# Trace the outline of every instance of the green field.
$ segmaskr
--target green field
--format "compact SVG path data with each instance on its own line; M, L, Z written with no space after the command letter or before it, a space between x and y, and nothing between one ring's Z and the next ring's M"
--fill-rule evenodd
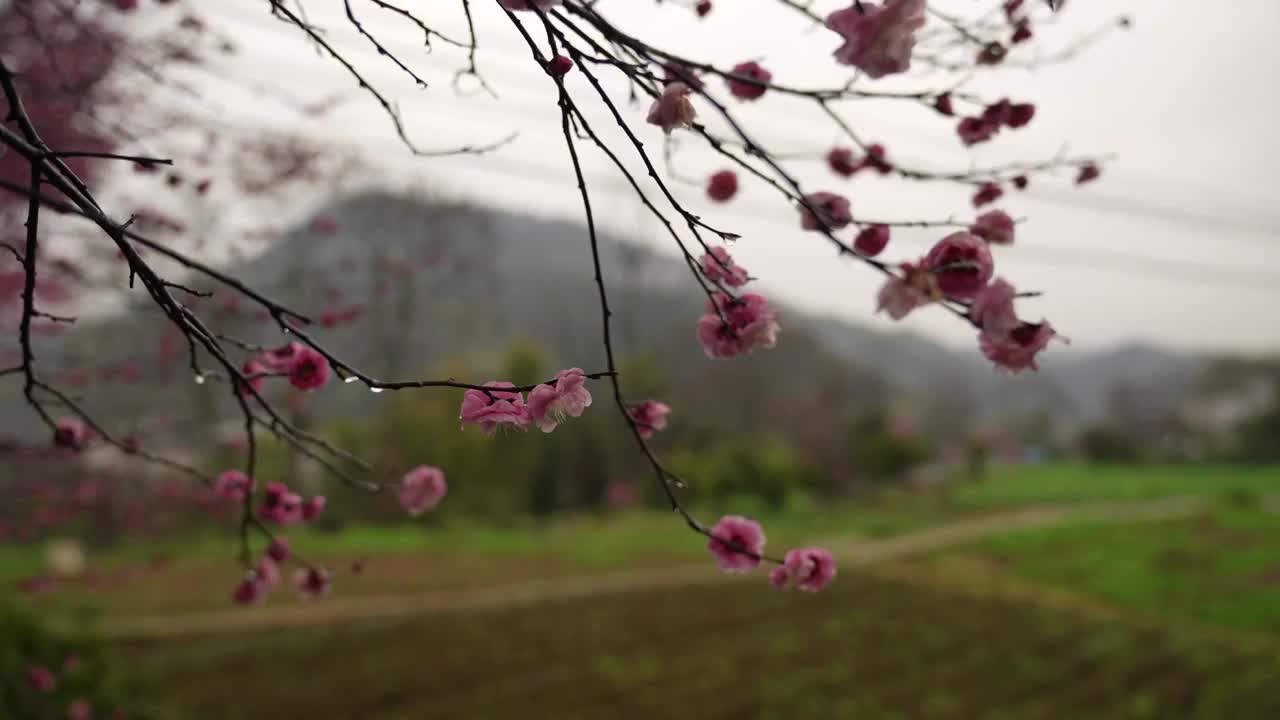
M844 559L866 548L942 533L959 525L991 523L990 533L882 558L865 567L844 566L833 587L817 596L773 591L762 580L719 582L701 541L666 512L635 512L498 528L443 517L435 523L294 534L295 548L338 573L333 596L298 614L291 592L277 592L268 605L315 624L280 628L268 618L248 632L212 620L213 634L191 634L187 613L218 611L239 618L263 612L230 607L226 596L235 577L235 540L212 536L122 546L93 556L94 578L73 579L55 593L23 598L46 612L88 610L109 620L165 620L167 639L117 641L132 666L152 680L170 718L499 718L510 715L535 718L1246 718L1280 718L1280 528L1273 487L1280 483L1280 468L997 468L986 481L919 493L893 492L826 507L795 503L784 513L759 513L774 549L820 539ZM1146 507L1148 500L1187 497L1200 502L1174 518L1141 521L1071 515L1072 509ZM566 598L512 601L533 583L548 587L634 572L636 582ZM39 556L28 547L0 551L0 577L7 582L39 568ZM428 591L444 597L486 598L482 610L464 600L417 614ZM685 585L657 589L650 580L692 565L700 570ZM1005 518L1026 516L1026 507L1053 517L1036 530L1000 525ZM367 619L365 601L394 601L400 619Z
M606 718L1280 718L1280 667L1274 654L1166 632L1101 622L1017 602L947 592L849 572L829 592L817 595L776 592L758 581L676 590L644 591L543 604L532 608L448 613L395 622L366 622L305 630L282 630L127 647L134 664L168 692L173 718Z

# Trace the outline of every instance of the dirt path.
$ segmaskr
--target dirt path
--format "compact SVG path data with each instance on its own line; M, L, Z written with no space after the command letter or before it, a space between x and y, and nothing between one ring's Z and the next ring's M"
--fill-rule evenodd
M745 581L743 577L719 572L709 563L658 570L598 575L467 591L443 591L358 598L334 598L301 606L247 609L237 608L213 612L102 621L101 631L106 637L122 639L150 639L284 627L290 627L461 610L523 606L546 601L624 592L637 589L673 588L719 582ZM1131 522L1168 520L1194 515L1206 506L1206 500L1196 497L1177 497L1152 500L1115 502L1069 506L1034 507L965 520L881 540L833 539L825 543L836 555L842 568L864 566L973 542L1010 532L1086 522Z

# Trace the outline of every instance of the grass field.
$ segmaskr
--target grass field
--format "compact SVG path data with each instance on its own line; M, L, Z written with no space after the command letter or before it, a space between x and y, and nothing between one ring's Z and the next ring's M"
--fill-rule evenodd
M1013 533L939 555L935 562L954 564L977 559L987 566L983 569L1006 573L1052 587L1068 588L1123 606L1213 624L1256 630L1280 635L1280 513L1261 510L1219 508L1208 515L1157 523L1059 527Z
M1019 718L1227 718L1243 720L1280 717L1280 668L1275 655L1167 632L1098 621L1015 602L945 592L849 572L828 592L816 596L774 591L758 581L670 591L635 592L503 610L460 612L395 622L366 622L297 631L286 630L126 647L132 664L167 692L171 718L560 718Z
M944 548L900 567L941 583L908 583L884 566L845 569L830 590L817 596L773 591L761 579L682 588L638 589L494 609L447 610L398 620L346 620L308 627L272 628L124 644L130 665L154 681L170 718L505 718L883 718L1280 718L1280 541L1280 520L1271 501L1280 469L1099 467L997 468L987 481L918 494L897 492L832 507L796 506L781 514L754 513L765 525L773 549L810 541L855 543L1034 506L1074 507L1168 497L1204 497L1206 509L1192 517L1152 522L1095 522L1017 531ZM294 533L293 544L311 560L338 572L332 602L440 590L487 590L496 598L520 583L708 563L704 544L668 513L637 512L496 529L448 519L436 526L356 527L339 534ZM203 536L167 544L129 544L94 557L93 574L24 601L52 611L88 610L119 618L173 617L206 610L228 610L236 547L231 538ZM0 548L0 578L7 584L40 568L32 548ZM1021 596L971 592L1007 582L1029 587ZM289 592L277 592L271 605L298 603Z

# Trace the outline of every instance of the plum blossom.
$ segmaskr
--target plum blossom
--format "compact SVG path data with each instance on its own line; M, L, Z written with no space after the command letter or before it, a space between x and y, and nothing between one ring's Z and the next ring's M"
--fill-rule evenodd
M996 337L1000 337L1013 331L1019 324L1014 308L1015 288L1002 278L998 278L989 285L983 288L974 298L969 310L970 319L986 334Z
M547 70L552 76L557 78L565 76L574 66L573 60L567 56L561 54L554 57L547 65Z
M54 423L53 444L57 447L66 449L77 450L83 449L88 440L90 434L88 426L78 418L63 418Z
M854 246L855 250L868 257L874 257L880 254L888 244L890 237L890 230L888 226L878 224L869 226L860 231L855 238Z
M252 571L254 580L263 586L263 591L268 593L276 587L280 580L280 573L279 568L275 561L268 557L262 557Z
M298 390L307 391L313 390L323 386L328 380L330 373L330 367L326 358L320 353L312 348L303 346L295 352L287 370L290 384Z
M328 593L331 587L331 579L328 571L318 568L299 568L294 575L294 584L300 596L305 599L321 598Z
M836 577L837 571L833 556L828 550L818 547L811 547L788 551L784 558L783 565L771 572L769 582L776 587L786 587L791 584L802 591L816 592L825 588Z
M852 222L850 202L847 198L830 192L820 191L805 196L804 198L808 205L802 204L798 206L801 216L801 227L805 230L820 230L824 224L829 229L837 230L845 227ZM808 206L812 206L818 215L811 211Z
M664 403L653 400L647 400L629 408L629 415L636 427L641 438L648 439L657 431L665 429L667 422L667 416L670 412L671 408Z
M291 552L290 545L286 537L278 536L272 539L265 552L266 557L278 564L284 563L289 559Z
M460 420L464 423L479 425L485 433L491 435L502 425L509 425L522 430L526 428L531 418L522 393L500 389L516 387L508 382L491 381L484 385L492 390L467 389L464 394L460 412Z
M241 370L241 374L246 378L239 389L244 393L248 395L248 388L252 388L253 391L260 393L267 374L273 371L259 360L250 360L243 364Z
M688 85L681 82L675 82L665 86L660 96L655 99L648 112L647 122L663 128L664 132L669 133L678 128L691 128L696 115L695 110L689 98L691 91Z
M1014 374L1027 370L1038 370L1037 355L1044 350L1054 337L1060 337L1048 322L1035 323L1021 322L1008 333L998 333L983 331L979 336L980 351L1001 370Z
M552 432L566 416L579 417L592 402L591 394L585 387L586 377L582 368L570 368L558 372L553 383L539 385L530 392L528 399L528 409L531 420L545 433Z
M243 472L236 470L225 470L214 479L214 493L217 497L233 501L243 501L247 493L252 492L254 484L253 480Z
M826 27L840 35L845 42L834 52L837 62L857 67L874 79L907 71L910 67L912 54L916 41L915 34L925 23L925 0L888 0L883 4L864 1L834 12L826 18Z
M719 567L727 572L742 573L749 572L759 565L766 541L760 524L746 517L731 515L721 518L710 531L708 549L715 558Z
M740 287L746 284L750 279L747 271L735 262L724 247L716 246L701 257L700 262L701 269L706 277L713 282L719 282L730 287Z
M1093 181L1100 177L1101 172L1097 165L1090 163L1080 167L1078 174L1075 180L1076 185L1088 183Z
M317 495L310 498L303 503L301 507L301 516L303 521L310 521L321 515L326 506L327 502L326 497Z
M30 687L38 692L46 693L51 692L56 688L57 683L57 679L54 673L47 667L40 665L33 665L28 668L27 673L27 681Z
M993 183L984 183L979 188L977 192L972 196L971 200L973 207L979 207L994 202L1003 196L1003 190L997 185Z
M829 168L838 175L845 177L851 177L864 167L855 157L852 149L845 147L834 147L828 153L826 158Z
M732 170L723 170L715 172L709 177L706 191L709 198L717 202L727 202L735 196L739 187L737 175Z
M774 311L769 307L767 298L750 292L736 299L718 291L707 303L704 314L697 320L697 336L709 358L727 358L752 351L757 348L774 348L779 327Z
M291 342L283 346L266 351L259 356L258 362L273 372L287 373L290 369L300 351L307 347L297 342Z
M738 64L732 68L731 73L737 77L728 77L726 80L731 94L740 100L751 101L759 99L767 92L766 84L772 80L772 74L757 62L751 61Z
M1007 245L1013 244L1015 235L1015 224L1012 218L1002 210L992 210L978 216L969 228L969 232L992 244Z
M938 289L948 297L966 299L973 298L989 281L993 272L993 260L986 242L963 230L946 236L931 249L924 259L922 267L934 274Z
M262 583L258 582L255 575L244 579L237 583L232 592L232 600L235 604L244 605L256 604L264 600L268 593L268 589Z
M399 501L403 508L412 516L416 516L435 508L445 496L447 492L447 485L444 472L435 466L422 465L411 470L402 477L399 493Z
M968 146L988 141L995 136L999 129L999 125L987 121L980 117L964 117L959 122L956 128L962 142Z
M265 487L261 504L258 510L258 516L264 520L285 526L295 524L303 520L303 502L301 496L288 490L287 486L279 482L269 482Z
M895 321L903 319L916 308L942 299L943 295L933 274L918 263L903 263L901 266L902 276L892 276L881 288L877 296L877 312L884 311Z
M74 700L67 705L67 720L92 720L93 714L92 707L88 700L82 698Z

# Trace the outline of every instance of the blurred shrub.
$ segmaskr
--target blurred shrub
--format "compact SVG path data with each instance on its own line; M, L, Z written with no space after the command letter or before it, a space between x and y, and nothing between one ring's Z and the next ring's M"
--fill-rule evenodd
M1095 426L1082 432L1079 438L1079 449L1085 459L1092 462L1113 463L1135 463L1142 460L1142 451L1138 440L1130 434L1118 429L1104 426Z
M152 716L144 705L142 689L135 680L126 676L112 660L101 643L85 633L59 633L45 626L30 612L0 601L0 717L16 720L65 720L76 715L80 708L88 708L85 716L99 720L137 720Z

